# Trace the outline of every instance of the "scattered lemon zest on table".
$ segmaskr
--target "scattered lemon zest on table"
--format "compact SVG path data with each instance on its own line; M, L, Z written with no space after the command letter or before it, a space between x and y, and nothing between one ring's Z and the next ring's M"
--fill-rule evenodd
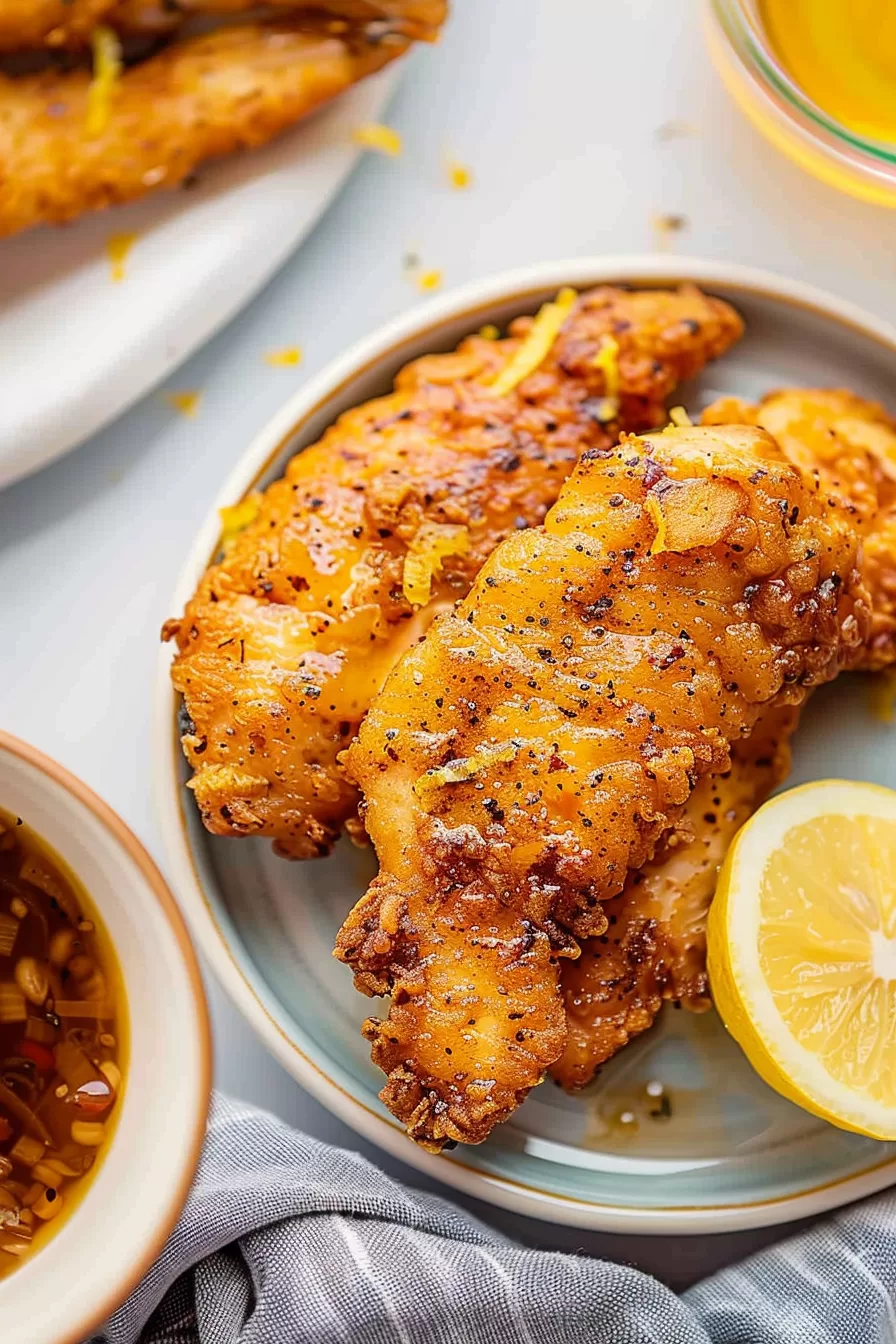
M684 215L669 213L656 213L651 216L651 224L654 236L654 245L658 251L671 251L673 235L684 230L688 227L688 220Z
M680 405L672 407L669 411L669 418L672 425L676 427L690 427L693 423L690 416L685 408Z
M473 179L472 171L465 165L453 159L448 159L446 167L449 183L454 190L466 190L472 185Z
M196 418L202 398L202 392L194 390L168 392L164 394L167 402L177 412L187 418Z
M297 366L302 360L302 350L296 346L292 346L266 352L264 356L265 362L274 367L284 367Z
M422 292L431 292L440 288L443 280L443 275L441 271L437 269L428 269L417 274L416 281L417 287Z
M658 501L653 495L648 495L644 505L647 513L656 526L656 535L648 550L648 555L654 555L662 553L666 550L666 537L667 529L666 520Z
M416 607L424 606L430 601L433 579L441 573L443 560L449 556L466 554L470 547L469 531L465 525L424 522L420 526L409 544L409 551L404 560L402 587L406 600Z
M896 671L888 670L874 675L871 683L869 700L871 711L875 719L884 724L893 724L896 720Z
M440 269L432 268L425 268L418 253L414 251L407 251L402 260L402 265L407 277L421 293L432 292L440 288L443 282L443 273Z
M500 339L500 332L497 326L493 324L487 324L479 329L478 335L482 338L493 341Z
M605 383L605 396L613 398L617 397L620 389L620 374L618 360L620 348L618 341L612 335L606 334L601 337L601 347L592 362L593 366L603 372Z
M542 305L528 334L519 348L491 385L491 392L497 396L505 396L540 366L548 355L577 298L577 293L573 288L567 287L560 290L555 299Z
M353 137L355 142L364 148L378 152L390 157L399 157L403 151L403 143L401 135L396 130L383 124L370 122L361 124L355 129Z
M87 94L85 129L88 136L97 136L106 128L111 114L111 102L122 73L122 48L118 37L113 29L100 24L94 29L91 37L93 73Z
M219 508L219 515L222 523L221 546L226 549L239 534L255 520L260 510L260 500L258 494L251 494L235 505Z
M112 282L121 283L126 277L126 263L130 253L139 236L137 233L117 233L109 236L106 241L105 248L110 265Z

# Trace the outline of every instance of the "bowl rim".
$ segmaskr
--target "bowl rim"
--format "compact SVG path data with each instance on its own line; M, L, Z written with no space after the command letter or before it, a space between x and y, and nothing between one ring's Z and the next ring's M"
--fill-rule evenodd
M195 1010L196 1044L200 1067L191 1081L194 1092L192 1121L185 1133L178 1170L164 1213L158 1217L124 1279L111 1286L105 1284L100 1266L96 1291L99 1302L83 1312L53 1344L80 1344L125 1301L159 1256L184 1207L199 1161L205 1136L212 1083L212 1037L206 997L196 952L180 908L155 862L125 821L88 785L59 762L0 727L0 758L11 754L53 781L89 810L140 871L169 924L179 951ZM72 1219L75 1223L80 1215L76 1210Z
M198 944L223 988L271 1054L299 1084L354 1131L394 1157L460 1191L513 1212L564 1225L614 1233L679 1235L731 1231L778 1224L824 1211L880 1190L896 1180L896 1159L889 1158L854 1175L787 1196L744 1204L690 1207L622 1208L551 1193L466 1165L456 1157L431 1155L410 1142L399 1125L347 1092L302 1050L270 1013L236 959L214 909L214 895L204 889L189 841L176 719L179 700L170 684L171 647L163 644L157 667L153 756L154 792L168 858L181 906ZM302 426L348 382L431 330L437 343L442 325L466 316L473 331L501 303L535 301L543 292L570 284L580 288L603 283L717 285L801 307L878 342L896 359L896 327L814 286L761 269L695 257L654 253L599 255L533 264L476 280L399 315L353 345L295 392L256 434L218 491L192 544L175 589L170 610L180 612L215 550L220 534L219 508L238 502L256 484Z

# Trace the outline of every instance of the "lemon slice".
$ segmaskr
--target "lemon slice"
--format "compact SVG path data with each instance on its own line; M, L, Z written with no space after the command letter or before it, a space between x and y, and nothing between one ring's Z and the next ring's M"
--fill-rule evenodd
M881 1139L896 1139L896 792L870 784L834 780L813 783L784 792L766 803L740 831L724 862L708 923L708 962L714 1000L724 1022L762 1078L785 1097L837 1126Z

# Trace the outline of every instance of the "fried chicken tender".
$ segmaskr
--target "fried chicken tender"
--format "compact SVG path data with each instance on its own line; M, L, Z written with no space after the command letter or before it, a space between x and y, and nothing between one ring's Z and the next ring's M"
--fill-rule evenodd
M832 488L852 504L864 535L862 569L872 602L872 628L862 666L875 671L896 662L896 422L880 406L845 390L787 389L771 393L754 406L734 398L720 399L703 413L704 424L737 423L758 424L774 435L786 456L808 477L817 477L822 488Z
M0 0L0 53L8 53L46 45L59 46L75 43L81 45L89 40L92 30L115 6L118 0Z
M750 734L761 711L801 703L810 689L857 660L871 618L857 566L859 539L849 508L803 481L764 430L734 427L673 429L585 453L542 527L515 534L499 546L454 614L442 616L391 673L348 753L348 768L365 793L365 821L380 861L380 873L339 932L336 955L354 968L362 991L393 994L389 1020L366 1023L374 1060L389 1076L382 1098L419 1142L435 1150L450 1141L480 1142L539 1080L567 1029L555 958L578 952L573 939L605 933L604 909L679 817L699 779L729 769L729 744ZM507 971L521 955L546 973L517 999L508 991ZM453 972L459 984L469 1037L462 1066L454 1059L455 993L444 999ZM460 915L469 900L475 916L475 943Z
M286 10L322 10L335 19L347 19L365 23L374 20L388 20L393 31L399 31L413 40L435 41L447 16L447 0L267 0L267 8ZM123 31L154 34L170 32L186 19L193 16L237 14L260 8L257 0L105 0L106 6L113 5L108 22ZM92 0L99 5L104 0Z
M258 515L203 577L181 620L167 623L164 635L178 639L172 675L188 715L183 745L194 774L190 784L207 827L218 835L271 837L282 854L303 858L325 853L357 810L358 792L337 763L390 669L440 611L464 595L492 549L513 530L542 522L582 449L609 447L622 428L647 428L665 420L664 400L680 379L692 376L739 337L742 322L730 307L688 286L677 292L598 289L579 298L543 364L509 393L499 396L489 386L522 349L534 319L519 318L503 341L471 336L454 352L420 358L397 375L394 392L344 414L318 444L298 454L258 501ZM616 402L607 397L607 371L593 362L610 335L618 343ZM406 597L413 565L424 570Z
M603 907L609 923L605 935L583 941L579 959L563 961L560 975L569 1032L563 1053L551 1069L551 1076L567 1090L579 1090L591 1081L599 1068L633 1038L651 1026L665 999L683 1003L694 1012L709 1007L706 959L706 921L721 864L737 831L790 771L790 741L800 716L796 706L784 705L763 713L750 737L732 743L730 768L723 774L701 778L674 828L662 840L652 860L629 876L622 893Z
M650 1026L664 998L699 1007L706 1002L705 923L719 866L736 831L789 771L789 740L796 726L796 711L788 707L763 716L750 738L733 746L730 772L700 782L686 807L682 822L665 838L652 863L631 876L622 895L605 907L611 925L604 937L585 941L578 961L564 961L560 975L570 1026L565 1053L550 1072L566 1089L574 1090L588 1084L598 1068L633 1036ZM722 398L704 412L704 424L756 423L771 432L789 460L818 488L834 492L849 503L862 540L861 568L872 606L871 632L860 665L878 670L896 661L896 426L881 408L846 391L790 389L769 394L755 407L733 398Z
M0 79L0 237L43 223L63 224L85 213L138 198L153 188L178 186L205 160L263 144L358 81L389 63L407 49L408 38L379 26L348 25L343 33L333 34L324 15L306 15L292 20L227 28L172 45L125 72L113 92L106 128L90 136L85 129L90 72L77 70Z

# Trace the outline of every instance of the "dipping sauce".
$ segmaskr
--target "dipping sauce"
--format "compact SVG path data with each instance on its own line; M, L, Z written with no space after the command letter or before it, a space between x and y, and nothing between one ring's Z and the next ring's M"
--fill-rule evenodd
M896 142L896 4L891 0L759 0L759 14L774 52L792 78L816 105L845 127L861 136L885 142Z
M123 1050L119 1035L125 1021L119 974L109 942L75 877L20 819L0 811L0 1279L41 1246L61 1216L81 1197L111 1129L122 1084Z

